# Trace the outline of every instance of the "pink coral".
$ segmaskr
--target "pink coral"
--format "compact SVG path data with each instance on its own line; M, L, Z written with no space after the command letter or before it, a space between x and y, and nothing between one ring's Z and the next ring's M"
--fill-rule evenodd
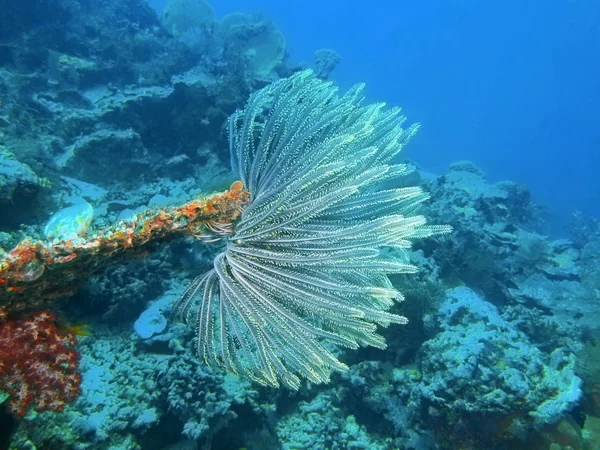
M18 417L22 417L31 406L37 411L61 411L66 403L74 400L80 392L81 377L77 372L79 355L74 349L75 339L72 333L61 333L57 327L52 312L41 311L26 319L2 321L0 316L0 389L10 395L8 406L11 412Z

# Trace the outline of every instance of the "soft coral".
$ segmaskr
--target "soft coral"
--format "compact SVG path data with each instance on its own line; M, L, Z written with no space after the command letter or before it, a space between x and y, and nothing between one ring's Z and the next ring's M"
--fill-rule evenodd
M74 400L80 392L81 377L77 372L79 355L74 349L75 339L72 333L61 333L57 327L52 312L41 311L26 319L12 320L3 320L0 316L0 389L10 395L8 406L12 413L19 417L23 416L30 406L39 411L61 411L66 403Z

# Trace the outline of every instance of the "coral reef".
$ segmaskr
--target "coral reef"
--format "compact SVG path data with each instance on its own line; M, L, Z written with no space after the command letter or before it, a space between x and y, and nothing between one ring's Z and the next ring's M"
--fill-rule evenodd
M39 185L39 181L38 177L29 166L18 161L14 154L8 151L5 147L0 145L0 203L4 203L13 201L15 195L23 195L29 191L37 191Z
M217 31L223 40L228 43L228 52L236 54L243 59L244 63L254 78L262 80L268 80L272 73L283 61L285 53L285 39L283 35L273 23L262 17L249 15L242 13L231 13L223 18L219 23Z
M315 73L317 77L321 79L326 80L337 65L341 61L341 57L335 50L331 49L321 49L316 51L314 55L315 61Z
M598 220L575 213L569 236L547 237L542 208L534 203L526 187L509 181L490 183L475 164L460 160L439 176L416 170L402 180L389 180L383 192L420 185L432 198L422 205L432 223L449 223L455 231L441 239L417 240L413 249L381 248L381 258L421 268L417 274L390 274L390 290L403 292L407 301L389 306L389 313L410 319L406 326L374 329L388 348L363 347L353 350L314 339L348 370L331 374L329 385L302 381L296 391L261 386L198 360L193 330L173 321L173 305L197 274L210 271L249 196L246 190L229 189L237 177L229 170L228 117L245 106L250 94L300 70L288 65L285 37L268 18L243 12L220 18L207 1L170 0L163 14L154 12L144 0L21 0L0 9L0 299L0 449L217 449L344 448L544 450L591 449L600 446L600 358L597 313L600 306L600 228ZM240 112L231 135L241 143L240 132L259 136L282 137L267 125L271 102L246 129ZM315 77L333 77L338 54L323 49L315 54ZM366 193L369 213L380 215L379 191ZM290 162L281 189L302 180ZM357 108L335 118L352 122L364 107ZM281 194L282 209L303 210ZM351 164L358 165L370 152L361 147ZM257 180L249 175L244 187L254 193ZM312 315L319 329L331 323ZM275 252L265 244L260 259ZM263 287L270 278L260 277L255 283ZM306 150L292 161L315 154ZM314 198L304 201L314 211ZM263 207L279 211L279 203ZM243 243L229 242L245 251Z
M25 319L8 321L0 315L0 390L8 393L8 405L10 412L22 418L30 407L38 411L62 411L66 404L74 400L80 392L81 377L78 372L79 354L74 350L75 342L74 336L69 332L61 332L56 326L54 316L49 312L41 311Z
M425 317L425 324L433 338L426 341L421 348L419 357L422 376L420 388L423 396L434 408L451 410L456 421L456 415L477 412L483 420L482 410L491 415L500 413L507 415L521 413L524 417L533 419L533 426L541 430L545 425L555 423L577 404L581 396L581 379L576 376L574 355L565 353L561 348L547 356L531 343L527 337L512 324L501 317L497 309L466 288L460 287L448 291L446 299L434 316Z

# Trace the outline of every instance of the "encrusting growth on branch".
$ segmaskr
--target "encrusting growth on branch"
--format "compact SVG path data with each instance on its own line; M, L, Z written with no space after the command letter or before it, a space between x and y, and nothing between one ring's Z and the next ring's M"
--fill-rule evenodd
M132 218L100 230L88 231L85 235L62 241L33 241L27 238L21 242L0 261L0 312L6 313L38 309L54 298L71 294L86 281L89 275L105 267L112 261L125 254L142 253L147 244L161 241L184 234L189 234L206 241L216 240L227 234L249 200L249 195L240 181L235 181L228 191L195 200L180 206L147 211L136 215Z

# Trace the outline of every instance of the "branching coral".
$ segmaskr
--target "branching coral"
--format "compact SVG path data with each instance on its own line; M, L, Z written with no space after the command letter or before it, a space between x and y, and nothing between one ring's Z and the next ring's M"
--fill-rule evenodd
M428 196L416 187L381 190L380 185L412 172L408 165L391 163L393 158L416 131L417 125L402 129L404 119L398 108L385 109L383 104L363 105L362 84L339 96L334 86L306 71L278 81L253 94L244 109L233 114L229 122L232 165L250 193L250 201L227 241L225 251L216 257L213 271L197 278L175 307L175 314L197 327L197 352L206 362L246 376L264 385L298 388L301 376L318 383L327 381L332 370L346 370L346 365L339 361L323 343L330 342L353 349L367 345L383 348L386 342L377 332L377 325L406 322L406 318L387 312L402 296L387 279L387 274L416 272L405 252L412 240L449 232L448 226L428 226L424 217L412 214ZM385 246L395 247L400 255L397 260L378 251Z

